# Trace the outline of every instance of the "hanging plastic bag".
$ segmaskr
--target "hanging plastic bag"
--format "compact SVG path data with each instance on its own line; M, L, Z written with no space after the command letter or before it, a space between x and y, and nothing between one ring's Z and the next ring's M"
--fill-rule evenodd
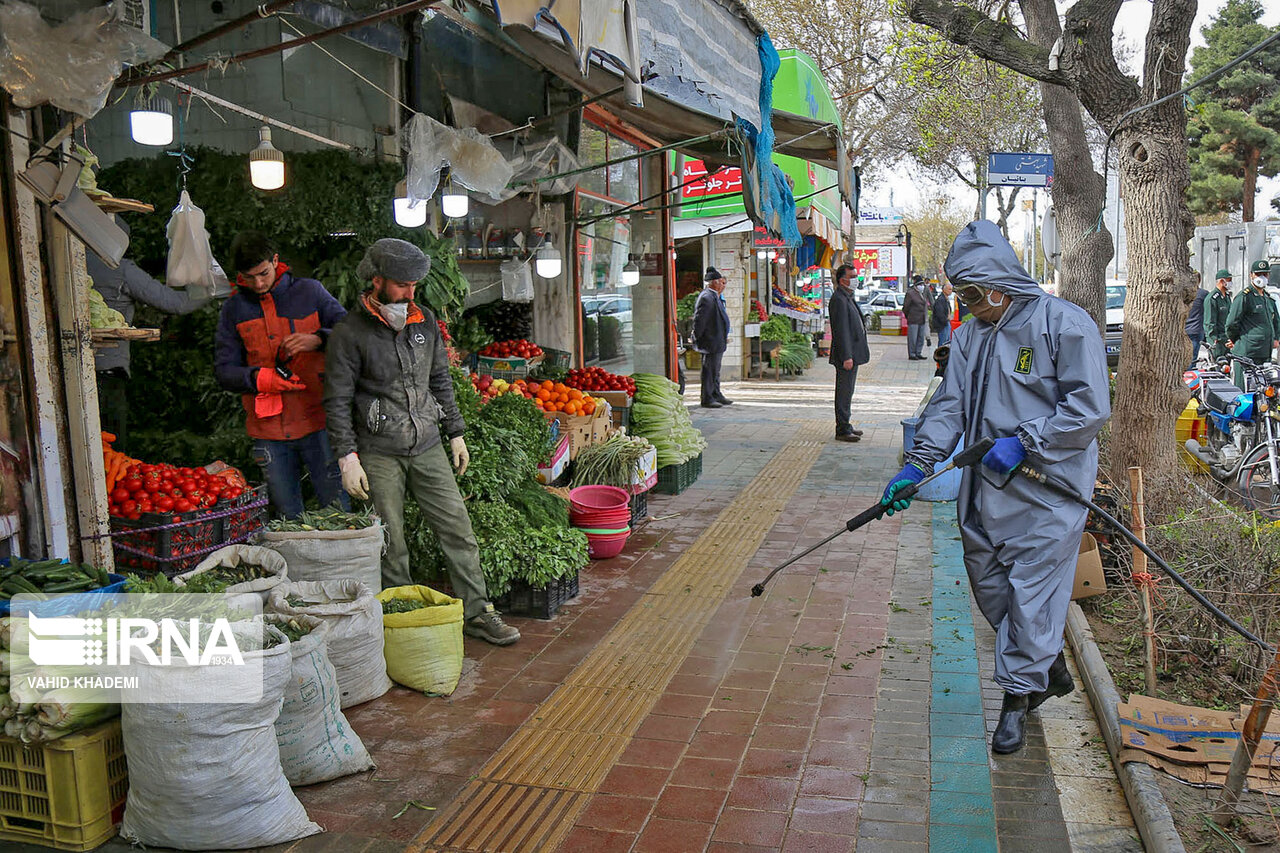
M231 291L228 277L214 258L209 245L209 236L205 226L205 214L190 199L188 192L184 189L168 223L167 232L170 247L165 282L172 287L186 287L192 295L207 298L227 296Z
M456 129L446 126L423 114L415 114L406 125L405 138L408 151L406 183L409 200L430 200L438 187L441 169L449 165L454 180L469 189L494 198L503 192L512 178L514 167L488 138L473 128Z
M503 261L500 268L504 301L516 303L528 303L533 301L533 284L529 263L513 260Z

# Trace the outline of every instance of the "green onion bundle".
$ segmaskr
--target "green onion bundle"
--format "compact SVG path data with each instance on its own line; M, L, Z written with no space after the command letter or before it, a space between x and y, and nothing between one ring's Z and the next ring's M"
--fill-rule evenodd
M585 447L574 460L573 487L584 485L607 485L625 488L630 485L643 458L653 447L647 439L637 436L631 436L619 431L603 442Z

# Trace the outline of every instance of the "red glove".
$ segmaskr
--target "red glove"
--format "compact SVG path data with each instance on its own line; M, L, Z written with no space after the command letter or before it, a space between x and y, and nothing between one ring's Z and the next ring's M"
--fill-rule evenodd
M278 393L305 390L305 384L295 377L287 379L280 376L275 370L268 368L259 368L256 377L256 386L258 391L264 393Z

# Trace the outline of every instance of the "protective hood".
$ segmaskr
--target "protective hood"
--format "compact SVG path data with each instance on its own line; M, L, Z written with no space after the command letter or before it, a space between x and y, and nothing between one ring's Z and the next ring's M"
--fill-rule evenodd
M977 285L1006 293L1016 298L1034 298L1047 295L1024 270L1013 249L996 224L988 220L978 220L967 225L956 238L944 264L945 273L956 287L968 284Z

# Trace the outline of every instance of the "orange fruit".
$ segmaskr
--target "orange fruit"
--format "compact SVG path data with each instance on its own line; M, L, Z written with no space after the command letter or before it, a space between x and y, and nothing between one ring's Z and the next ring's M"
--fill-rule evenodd
M555 384L550 380L545 380L541 383L541 387L549 392L555 389Z
M577 389L572 389L568 392L570 400L581 400L583 396L581 392Z

